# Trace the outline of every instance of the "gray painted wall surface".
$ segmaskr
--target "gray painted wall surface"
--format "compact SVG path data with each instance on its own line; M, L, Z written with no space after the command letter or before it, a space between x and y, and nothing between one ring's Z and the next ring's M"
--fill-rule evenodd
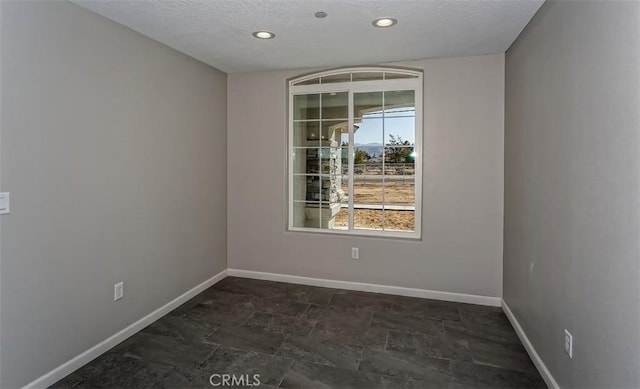
M504 298L554 377L562 387L587 388L640 388L640 152L640 2L547 2L506 54L505 190ZM563 328L572 332L574 339L574 357L570 360L563 352Z
M2 388L15 388L29 382L65 362L226 268L226 78L225 74L68 2L2 2L1 6L1 165L2 189L12 194L12 213L2 217L1 308L1 344ZM120 280L125 282L125 298L113 303L113 285Z
M285 231L287 212L286 195L286 79L304 73L309 70L232 74L228 75L228 247L230 268L379 284L500 297L502 289L504 61L504 54L484 56L416 61L401 64L424 69L424 131L423 240L418 241L325 235ZM351 246L360 247L360 260L351 260Z

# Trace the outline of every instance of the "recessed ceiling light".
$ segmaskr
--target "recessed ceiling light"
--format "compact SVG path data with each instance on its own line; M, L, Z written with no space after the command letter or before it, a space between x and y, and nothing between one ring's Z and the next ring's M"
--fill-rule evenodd
M260 39L271 39L275 37L275 34L271 32L267 31L257 31L252 34L252 35L257 38Z
M372 24L376 27L384 28L389 27L396 25L398 21L394 18L384 17L383 18L379 18L374 20Z
M320 12L317 12L313 15L317 18L325 18L329 15L327 13L323 11L318 11Z

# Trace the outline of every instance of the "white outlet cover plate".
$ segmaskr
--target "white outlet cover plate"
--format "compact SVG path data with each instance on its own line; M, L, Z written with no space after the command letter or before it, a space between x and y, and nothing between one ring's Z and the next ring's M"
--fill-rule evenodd
M359 248L353 247L352 250L352 259L359 259Z
M1 193L0 194L0 215L9 214L10 212L10 193L8 192L3 192Z
M565 333L564 342L564 349L565 353L570 357L568 358L572 358L573 350L573 341L571 333L569 332L565 328L564 333Z
M120 282L114 285L114 301L116 301L122 298L123 296L123 282Z

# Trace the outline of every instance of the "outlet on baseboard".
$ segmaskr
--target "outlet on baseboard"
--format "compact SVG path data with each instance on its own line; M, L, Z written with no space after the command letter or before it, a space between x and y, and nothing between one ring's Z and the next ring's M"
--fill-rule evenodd
M565 353L570 357L568 358L572 358L573 350L573 339L571 333L567 330L565 328L564 333L564 349Z
M124 291L123 288L123 282L119 282L114 285L114 301L116 301L122 298L123 298Z

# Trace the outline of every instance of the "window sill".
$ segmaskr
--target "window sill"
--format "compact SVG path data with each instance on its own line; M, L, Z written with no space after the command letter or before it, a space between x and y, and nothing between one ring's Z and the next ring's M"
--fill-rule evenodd
M421 241L422 238L419 232L382 231L376 230L329 230L299 227L290 227L285 230L286 233L297 234L303 234L318 235L333 236L353 238L366 238L387 239L413 241Z

